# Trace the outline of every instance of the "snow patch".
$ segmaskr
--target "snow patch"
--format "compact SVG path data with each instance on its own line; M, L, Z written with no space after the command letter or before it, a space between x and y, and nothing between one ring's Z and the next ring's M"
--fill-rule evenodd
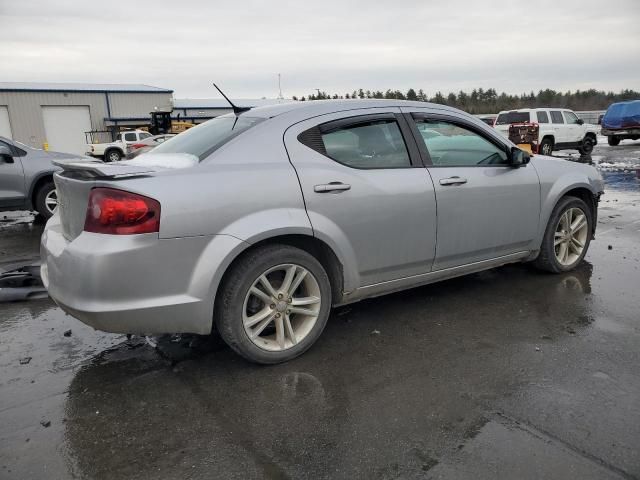
M125 164L129 165L167 169L180 169L193 167L199 163L198 157L194 155L185 153L157 153L149 152L131 160L127 160Z

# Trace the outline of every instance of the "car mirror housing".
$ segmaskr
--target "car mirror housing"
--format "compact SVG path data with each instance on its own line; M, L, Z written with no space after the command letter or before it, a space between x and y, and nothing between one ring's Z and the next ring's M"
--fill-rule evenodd
M4 145L0 145L0 160L4 163L12 163L14 162L12 153L8 147Z
M510 154L510 166L517 168L525 165L530 162L530 157L528 153L516 147L512 147Z

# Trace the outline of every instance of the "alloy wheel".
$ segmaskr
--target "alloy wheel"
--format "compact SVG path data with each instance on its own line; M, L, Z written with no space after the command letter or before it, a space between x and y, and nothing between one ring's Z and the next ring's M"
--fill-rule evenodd
M47 194L44 200L45 207L46 207L49 212L49 213L53 214L58 206L57 193L55 189L54 189L47 193Z
M309 270L297 264L282 264L266 270L254 281L245 296L242 313L242 319L245 332L250 340L257 346L267 351L283 351L295 346L311 332L318 319L322 302L320 287L317 280Z
M561 215L556 228L554 236L554 250L556 259L562 266L569 266L574 264L581 256L583 252L587 241L588 233L588 223L586 215L581 209L573 207L567 210Z

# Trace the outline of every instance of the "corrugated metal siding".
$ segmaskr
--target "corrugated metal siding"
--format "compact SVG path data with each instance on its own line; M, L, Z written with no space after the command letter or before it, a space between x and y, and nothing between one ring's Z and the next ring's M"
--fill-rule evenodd
M14 139L41 149L46 140L42 111L42 106L63 106L84 105L90 108L91 126L92 130L105 130L104 118L108 117L106 97L105 93L57 92L0 92L0 105L7 106ZM111 108L111 117L149 117L149 112L156 106L169 106L173 95L169 93L109 93Z
M150 117L150 113L156 106L160 109L172 109L172 95L167 93L153 93L139 94L117 93L108 93L111 109L111 117L119 118L136 117Z

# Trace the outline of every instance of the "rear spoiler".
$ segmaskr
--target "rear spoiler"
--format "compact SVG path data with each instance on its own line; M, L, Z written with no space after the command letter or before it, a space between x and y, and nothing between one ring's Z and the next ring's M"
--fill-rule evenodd
M157 172L157 169L143 166L129 165L120 163L116 164L108 164L98 161L70 162L67 160L53 160L53 164L63 169L64 172L76 173L86 177L115 178L123 177L140 176Z

